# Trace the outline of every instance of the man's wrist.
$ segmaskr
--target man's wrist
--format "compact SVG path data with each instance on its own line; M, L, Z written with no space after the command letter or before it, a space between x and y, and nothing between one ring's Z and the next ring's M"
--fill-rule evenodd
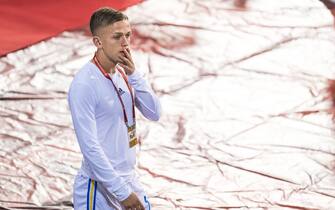
M125 200L131 195L132 191L128 185L128 184L125 185L120 188L120 189L113 193L117 200L121 202Z
M135 69L131 71L126 71L126 73L128 76L132 75L135 71Z

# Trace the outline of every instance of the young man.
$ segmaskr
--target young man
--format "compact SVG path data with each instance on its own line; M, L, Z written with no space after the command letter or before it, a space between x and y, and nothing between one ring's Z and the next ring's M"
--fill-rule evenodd
M74 210L91 210L128 209L135 210L150 209L150 204L146 195L138 181L134 170L136 154L136 146L138 142L136 136L135 105L147 119L157 121L160 116L160 104L157 98L140 74L135 68L130 51L130 43L131 29L126 15L110 8L101 8L94 12L90 21L90 27L93 37L93 42L97 50L92 60L82 67L73 80L68 95L68 100L76 135L83 157L82 165L75 179L74 188Z

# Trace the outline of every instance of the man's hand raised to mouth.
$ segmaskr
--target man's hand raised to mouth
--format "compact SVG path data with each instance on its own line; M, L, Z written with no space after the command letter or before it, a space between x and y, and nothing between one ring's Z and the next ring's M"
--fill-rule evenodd
M128 75L131 75L135 70L135 68L129 48L123 48L121 55L119 57L122 62L121 63L117 63L126 71L124 72Z

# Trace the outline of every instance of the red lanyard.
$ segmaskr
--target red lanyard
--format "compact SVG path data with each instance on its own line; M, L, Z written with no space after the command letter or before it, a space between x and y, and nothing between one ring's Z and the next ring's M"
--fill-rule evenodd
M122 107L124 118L125 123L127 127L129 127L128 123L128 119L126 114L125 107L120 94L111 77L110 76L103 68L95 55L93 58L93 60L95 64L104 76L111 81L115 90L117 94ZM131 95L132 103L132 108L133 122L135 125L135 107L133 93L131 88L125 75L123 71L118 68L118 66L116 66L115 69L117 69L119 71L123 78L128 88Z

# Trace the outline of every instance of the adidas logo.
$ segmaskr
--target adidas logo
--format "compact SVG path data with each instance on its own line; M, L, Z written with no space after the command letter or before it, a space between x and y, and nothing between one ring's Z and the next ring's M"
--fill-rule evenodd
M120 88L119 87L118 91L120 95L124 94L126 92Z

